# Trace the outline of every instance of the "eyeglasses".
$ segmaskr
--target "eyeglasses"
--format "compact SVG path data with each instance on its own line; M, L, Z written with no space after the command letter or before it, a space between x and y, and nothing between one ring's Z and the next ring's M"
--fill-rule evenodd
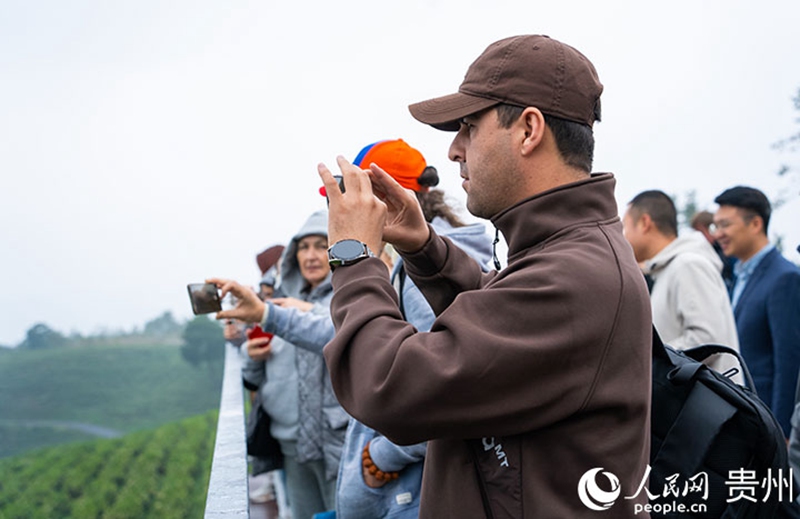
M730 220L724 219L710 224L709 229L710 233L715 233L719 231L724 231L731 227L740 223L738 220ZM749 219L747 218L742 218L742 223L747 223Z

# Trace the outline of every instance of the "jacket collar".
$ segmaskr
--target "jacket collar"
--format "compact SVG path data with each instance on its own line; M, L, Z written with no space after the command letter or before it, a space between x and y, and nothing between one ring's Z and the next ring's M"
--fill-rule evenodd
M758 267L758 266L771 251L775 249L774 244L768 243L754 255L746 261L738 261L734 267L734 273L737 277L744 276L749 278Z
M755 287L760 286L761 282L761 277L771 268L773 261L781 254L773 245L755 264L752 271L749 275L743 290L738 299L734 308L734 315L738 318L740 309L744 306L742 304L755 289Z
M508 258L512 257L519 252L541 243L558 232L570 227L618 218L618 211L614 193L616 181L611 173L593 174L587 179L563 185L535 195L516 204L492 217L491 221L504 236L508 245Z

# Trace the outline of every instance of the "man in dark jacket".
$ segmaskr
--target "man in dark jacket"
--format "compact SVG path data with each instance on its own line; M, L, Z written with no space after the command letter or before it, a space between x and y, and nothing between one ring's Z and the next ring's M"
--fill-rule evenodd
M459 93L410 106L413 117L438 129L457 131L448 156L460 165L469 212L492 221L508 243L508 267L485 275L478 264L427 225L415 197L373 164L367 172L338 157L347 192L341 193L329 169L320 164L320 174L330 198L329 257L334 269L332 315L338 333L323 350L338 399L352 415L402 445L428 440L420 518L488 516L494 518L597 517L597 510L612 509L614 518L647 517L641 510L648 496L640 488L648 463L651 372L651 316L646 286L622 231L614 196L615 180L611 174L591 175L594 121L599 119L601 86L592 63L575 49L545 36L519 36L494 43L470 66ZM370 254L386 240L402 254L408 273L427 298L438 317L429 332L420 333L403 320L384 265Z
M753 378L759 398L771 408L788 439L791 429L790 420L794 407L794 398L800 364L800 269L785 258L769 241L768 234L771 206L766 196L759 190L744 186L736 186L721 193L715 200L719 207L715 215L716 237L726 255L739 259L734 268L736 279L732 293L732 302L741 351Z

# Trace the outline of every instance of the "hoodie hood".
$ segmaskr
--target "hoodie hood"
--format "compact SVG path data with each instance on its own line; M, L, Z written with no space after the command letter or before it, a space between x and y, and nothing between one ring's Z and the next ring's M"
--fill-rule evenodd
M263 275L260 281L259 285L265 285L273 287L278 284L279 280L277 265L272 265Z
M676 257L680 254L691 253L699 255L710 261L716 270L721 273L722 272L723 264L721 259L712 246L701 233L694 231L678 237L654 257L646 261L643 269L646 274L657 275Z
M301 294L307 283L302 276L296 257L297 253L297 244L302 238L312 235L328 236L328 214L326 210L321 210L312 214L292 239L284 251L281 259L280 276L280 295L289 297L302 298ZM318 288L330 284L330 272L326 279Z
M444 218L436 217L432 220L431 224L438 234L450 238L460 248L466 252L479 263L484 271L486 271L492 257L492 252L491 239L486 233L485 226L480 223L474 223L459 227L453 227Z

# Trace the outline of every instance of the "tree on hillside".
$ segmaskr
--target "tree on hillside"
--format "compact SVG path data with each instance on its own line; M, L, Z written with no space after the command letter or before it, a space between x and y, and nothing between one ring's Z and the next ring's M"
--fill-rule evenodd
M43 349L64 346L67 342L64 336L60 333L52 329L44 323L36 323L26 333L26 337L18 347L28 349Z
M144 327L144 335L161 337L171 335L176 335L180 333L183 327L183 325L177 322L170 311L166 311L158 317L147 322Z
M778 176L787 179L789 186L783 188L781 192L773 198L773 209L775 209L787 201L790 196L797 195L797 183L800 182L800 165L796 162L792 163L790 158L790 162L783 163L778 172ZM779 151L792 153L793 158L796 158L796 154L800 149L800 130L797 130L794 134L775 143L772 147ZM793 99L794 109L800 113L800 88ZM795 122L800 124L800 117L796 117ZM790 185L795 182L794 188Z
M697 197L696 190L689 190L682 195L670 195L676 207L679 228L691 228L691 219L698 211Z
M204 315L199 315L187 324L182 334L183 342L181 349L182 358L194 366L207 365L210 369L214 366L221 364L224 358L224 347L225 341L222 328L217 322L209 319Z

